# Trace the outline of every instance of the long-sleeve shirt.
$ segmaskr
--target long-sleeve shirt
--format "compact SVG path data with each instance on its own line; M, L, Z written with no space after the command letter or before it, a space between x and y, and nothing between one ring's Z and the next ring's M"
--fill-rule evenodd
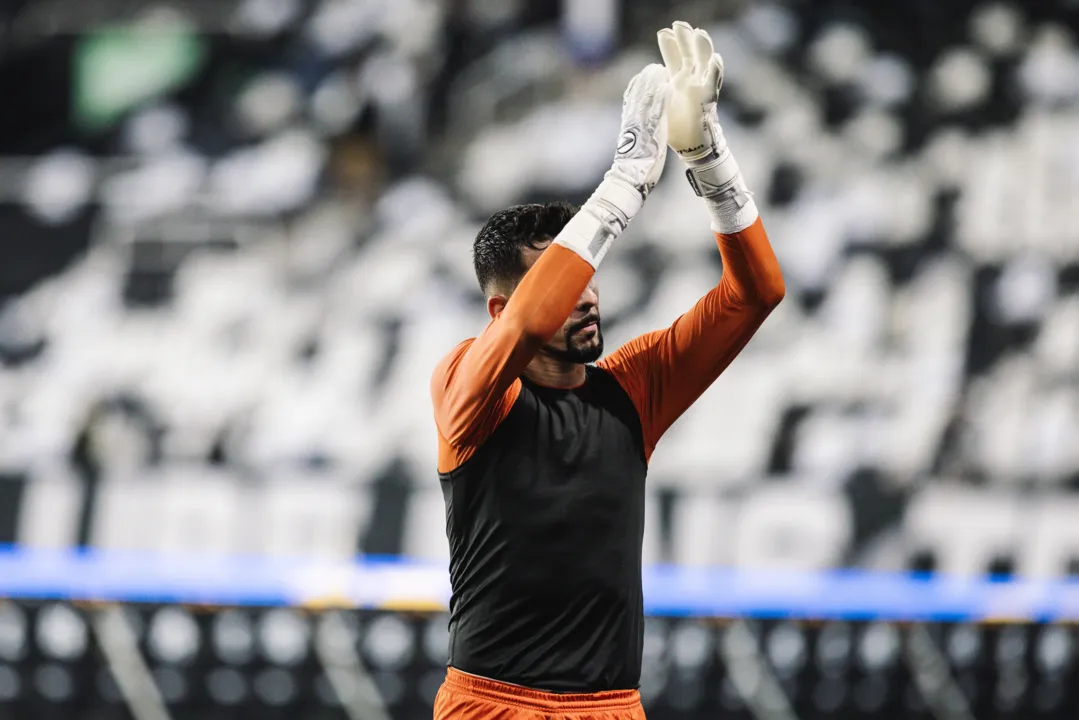
M556 244L548 248L525 275L503 310L478 337L461 343L438 364L431 385L439 445L439 474L447 508L447 533L451 551L450 664L460 670L541 690L586 692L637 687L640 675L643 625L641 566L646 465L663 433L708 388L737 355L785 293L781 272L760 219L744 231L716 237L725 270L718 284L669 327L639 336L587 370L584 384L575 388L546 388L521 376L531 359L565 322L592 276L594 268L574 253Z

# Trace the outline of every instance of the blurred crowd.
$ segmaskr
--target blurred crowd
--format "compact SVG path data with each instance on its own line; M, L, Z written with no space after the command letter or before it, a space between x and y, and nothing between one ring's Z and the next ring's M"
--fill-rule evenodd
M652 461L648 557L679 562L808 567L846 565L1052 574L1079 569L1079 537L1068 520L1079 508L1079 230L1079 5L1069 2L690 2L415 0L264 0L146 5L117 26L30 0L9 8L0 63L0 235L0 508L0 539L42 544L390 553L446 556L427 380L447 349L482 329L487 315L471 269L471 240L490 212L517 202L586 198L612 160L622 88L643 63L658 61L653 32L679 18L707 28L726 63L721 122L759 206L787 278L788 297L723 377L661 443ZM598 274L607 348L671 322L717 281L722 271L703 207L674 165ZM237 521L255 506L258 520Z

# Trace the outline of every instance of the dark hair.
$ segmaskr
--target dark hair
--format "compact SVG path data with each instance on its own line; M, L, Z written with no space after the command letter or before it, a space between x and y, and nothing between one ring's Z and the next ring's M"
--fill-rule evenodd
M554 238L578 211L579 207L567 202L549 202L551 203L518 205L500 211L491 216L476 237L473 247L473 261L478 283L486 295L493 284L500 283L515 284L526 271L521 251L526 247L537 249L544 243Z

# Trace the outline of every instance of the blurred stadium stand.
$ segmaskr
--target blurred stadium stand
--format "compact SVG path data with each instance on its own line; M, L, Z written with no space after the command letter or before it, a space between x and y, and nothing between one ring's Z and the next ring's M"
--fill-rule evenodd
M331 556L402 554L437 560L447 556L427 382L433 365L454 343L479 331L487 316L471 270L470 240L489 213L512 202L585 198L609 164L623 85L643 62L658 61L653 31L679 18L706 26L726 60L722 123L756 197L787 277L788 297L714 388L668 434L653 457L646 555L651 562L801 570L847 567L1049 577L1079 573L1079 2L1068 0L799 1L485 0L8 0L0 8L0 542L36 547ZM917 690L917 672L898 671L900 651L918 653L917 630L884 624L710 623L674 620L650 625L644 691L656 716L800 717L1077 717L1073 630L1048 627L923 626L970 702ZM249 647L263 617L138 608L149 644L158 624L184 651L149 650L159 687L207 687L176 692L185 717L217 717L209 707L244 707L244 717L343 717L307 650L321 616L286 615L303 625L302 658L243 670L213 649L218 625L239 622ZM721 269L701 205L673 168L599 274L608 348L672 320L715 282ZM89 610L0 604L0 717L124 717L121 705L67 706L84 651L48 651L44 624L73 628ZM399 650L362 650L398 719L426 714L442 650L424 651L425 617L368 616L355 626ZM737 681L758 690L734 692L723 667L745 647L759 648L770 671ZM772 675L794 707L744 706ZM408 689L393 673L409 667Z
M652 53L651 32L674 16L705 23L725 55L724 126L755 189L789 281L790 297L719 383L666 437L653 462L652 560L809 568L839 566L1060 573L1079 562L1074 532L1050 518L1079 480L1079 116L1074 4L907 3L901 8L819 1L787 4L530 3L253 0L241 3L147 4L124 25L108 24L108 2L61 14L53 2L27 2L9 13L0 85L9 108L0 123L3 255L0 259L0 458L5 472L0 540L49 546L82 543L127 547L397 553L444 556L427 385L429 370L446 349L483 326L485 316L470 268L470 240L487 214L506 204L539 198L584 198L607 166L623 81ZM600 276L609 346L669 322L715 281L720 270L701 206L673 171ZM264 503L274 528L243 529L250 504ZM948 508L985 505L975 518ZM199 517L207 532L180 530Z

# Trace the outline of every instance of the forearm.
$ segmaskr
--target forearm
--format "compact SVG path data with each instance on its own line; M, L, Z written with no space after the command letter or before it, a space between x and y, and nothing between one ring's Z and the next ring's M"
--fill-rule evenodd
M785 291L781 271L761 222L758 218L749 228L737 233L716 235L723 262L723 276L716 286L670 327L669 349L662 358L666 373L674 383L685 388L695 397L705 390L737 355L783 297Z
M727 295L735 302L746 307L769 311L781 301L785 294L785 284L779 264L759 216L750 226L741 231L730 233L715 233L723 265L723 276L721 281Z
M489 410L496 405L544 344L557 332L571 312L594 273L594 268L577 254L561 246L551 245L524 276L503 310L461 354L448 358L436 372L432 388L437 424L444 437L453 444L466 442L470 434L482 425Z

